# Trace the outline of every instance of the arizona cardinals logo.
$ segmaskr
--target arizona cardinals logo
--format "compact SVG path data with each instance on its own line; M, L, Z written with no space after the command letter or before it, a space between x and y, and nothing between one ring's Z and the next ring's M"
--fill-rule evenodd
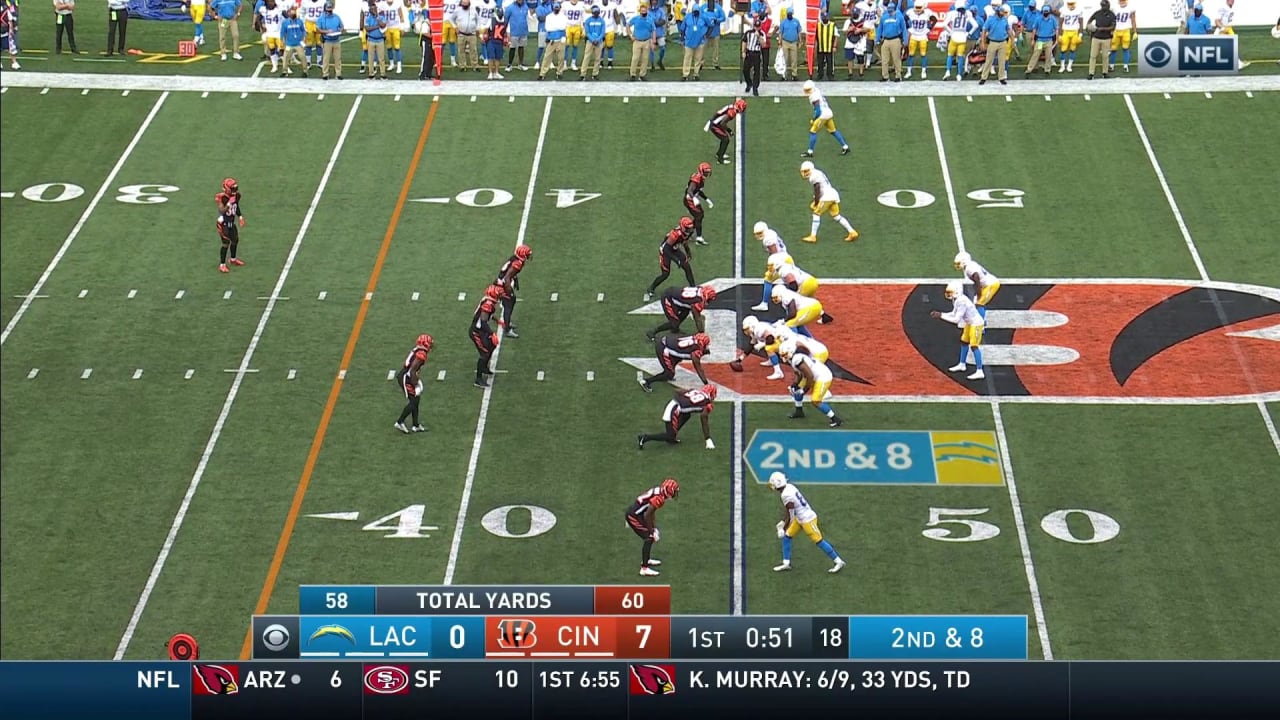
M192 666L196 682L193 687L198 694L211 695L230 695L239 693L238 678L238 666L228 666L209 664L197 664Z
M631 694L664 695L674 694L676 690L674 677L676 672L673 665L640 664L630 664L631 681Z

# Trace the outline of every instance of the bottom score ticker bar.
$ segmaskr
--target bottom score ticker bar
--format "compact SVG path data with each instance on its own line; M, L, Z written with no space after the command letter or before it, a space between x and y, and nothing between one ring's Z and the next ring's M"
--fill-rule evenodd
M908 719L912 718L1078 720L1211 718L1274 718L1280 703L1279 662L1003 662L864 663L845 661L778 662L730 661L617 662L469 661L421 663L331 661L255 662L0 662L0 705L9 717L54 720L285 720L392 720L463 715L495 720L538 720L554 718L700 720L710 717L763 718L788 713L832 713L839 717Z

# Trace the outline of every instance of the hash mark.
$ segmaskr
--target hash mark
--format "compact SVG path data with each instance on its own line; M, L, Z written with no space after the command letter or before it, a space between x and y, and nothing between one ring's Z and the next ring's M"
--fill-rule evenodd
M1085 94L1084 96L1084 100L1087 101L1091 101L1091 97L1089 94Z
M232 291L227 289L224 293L223 298L224 300L228 300L230 299L232 295Z
M891 104L896 103L896 98L891 96L890 98L889 96L889 100Z
M137 294L137 290L135 289L131 289L127 295L128 300L129 299L133 299L135 298Z
M629 103L629 97L624 97L623 100L624 104Z
M1012 98L1010 95L1007 95L1005 96L1006 102L1012 102Z
M278 100L282 100L285 99L286 95L286 93L280 93L278 96Z
M1207 99L1212 99L1212 93L1206 91L1204 94Z
M207 91L205 91L201 93L201 98L207 98L209 94L209 92Z
M698 97L698 103L700 104L704 104L705 100L705 98L703 97Z
M587 371L586 376L586 381L591 382L595 380L595 375L594 371Z
M589 96L584 97L584 103L590 103L591 101L591 97Z
M321 290L318 294L317 300L322 301L326 299L327 295L327 291L326 291Z
M341 380L345 380L346 375L347 371L346 369L340 369L339 373L338 374L338 379Z
M365 297L365 301L369 301L372 299L373 293L371 292L366 292Z
M189 380L193 377L195 370L193 369L188 369L184 375L184 379Z
M416 291L412 293L411 297L411 301L414 302L418 302L420 297L420 293Z
M132 376L132 380L137 380L141 378L143 374L143 369L139 368L135 370Z
M474 103L477 99L477 96L473 95L471 96L470 97L470 101Z
M1252 92L1253 91L1246 91L1246 93L1245 93L1247 98L1253 98L1254 96Z
M245 99L248 97L248 93L246 92L242 92L240 96L240 99Z
M515 99L515 97L513 96L509 96L508 101L510 103L514 103Z
M558 292L553 292L550 296L550 301L553 302L557 302L558 300Z
M323 101L325 97L325 95L323 94L319 94L317 97L317 101Z
M92 373L92 368L87 368L83 370L81 376L81 380L85 380L89 379Z
M35 379L39 372L39 368L32 368L27 375L27 379L32 380L30 379Z
M662 104L666 104L667 100L668 99L664 96L660 98L660 103Z
M439 95L434 95L432 101L434 102L438 102L439 100Z
M1167 92L1163 94L1164 98L1164 99L1169 100L1171 99L1171 97L1170 93L1167 93Z
M781 101L779 96L774 96L774 100L775 104L780 104L780 100Z
M49 90L49 88L45 87L47 88L43 88L40 94L44 95L48 94Z
M1050 102L1051 100L1051 95L1045 95L1044 97L1046 102Z
M286 380L295 380L297 371L291 368L288 372Z
M396 371L394 370L389 370L387 376L387 380L390 381L394 379L395 377Z
M125 90L123 91L122 92L122 97L126 97L129 96L130 92L129 90Z
M597 302L603 302L605 298L605 294L603 292L597 294Z
M457 300L460 301L464 301L466 296L466 292L460 292L458 295Z
M81 95L83 96L89 94L89 89L85 88L87 89L83 89Z
M395 102L400 102L401 98L401 94L395 94L393 100Z
M536 374L536 381L543 381L545 378L545 371L539 370Z
M180 300L184 297L185 293L185 290L178 290L175 295L175 300Z
M437 376L437 381L442 381L445 379L446 375L446 371L444 370L440 370Z
M973 98L970 94L969 96L966 96L966 100L971 103L973 102Z

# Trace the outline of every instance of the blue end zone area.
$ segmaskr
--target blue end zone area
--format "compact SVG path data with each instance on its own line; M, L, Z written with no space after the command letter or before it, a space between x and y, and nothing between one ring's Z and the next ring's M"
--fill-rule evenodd
M190 16L179 0L130 0L128 7L129 17L161 21L190 21Z

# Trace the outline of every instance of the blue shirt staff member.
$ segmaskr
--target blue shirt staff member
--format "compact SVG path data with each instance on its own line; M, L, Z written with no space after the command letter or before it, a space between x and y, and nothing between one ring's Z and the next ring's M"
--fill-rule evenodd
M323 13L316 21L317 31L321 34L322 46L322 57L321 78L327 80L331 74L337 79L342 79L342 67L341 38L345 30L342 20L334 11L334 2L327 2Z
M1028 79L1034 71L1040 59L1044 58L1044 72L1047 76L1051 69L1053 48L1057 44L1060 30L1058 19L1053 13L1051 5L1045 0L1042 5L1040 15L1034 20L1033 24L1024 25L1024 31L1031 37L1028 41L1032 48L1032 55L1024 76Z
M800 22L794 18L792 9L788 7L784 17L779 24L777 34L781 42L786 74L793 80L797 80L798 62L798 53L802 29Z
M224 62L227 58L226 37L229 31L231 38L231 49L235 60L243 60L243 56L238 52L239 42L239 34L238 19L243 6L240 0L214 0L212 7L214 15L218 22L220 59ZM110 0L110 2L123 2L127 4L127 0ZM110 51L110 41L107 49Z
M628 24L633 42L629 79L634 82L638 77L642 79L646 78L649 65L649 56L656 30L654 22L650 16L648 4L643 1L639 6L637 15L633 16L628 20Z
M894 81L898 82L903 78L902 50L906 24L905 19L898 7L892 0L886 0L884 8L879 20L876 31L876 37L879 43L882 72L882 82L888 81L890 73L890 63L894 69Z
M592 6L589 17L584 20L583 27L585 39L585 44L583 49L581 73L579 80L582 81L586 79L594 61L594 71L591 77L594 81L598 79L604 46L606 25L599 6Z
M1210 35L1213 31L1213 22L1208 16L1204 14L1202 2L1195 2L1191 9L1190 13L1185 20L1183 26L1185 34L1192 35Z
M524 0L516 0L507 6L503 14L507 24L508 55L505 69L509 72L518 59L518 65L522 71L526 69L525 58L525 48L530 29L529 24L530 8Z
M998 77L1002 85L1007 84L1007 74L1008 42L1011 36L1012 24L1009 15L1009 5L1001 5L997 14L988 19L984 25L981 41L982 45L986 52L986 59L983 65L979 85L985 84L990 74L992 65L996 64Z

